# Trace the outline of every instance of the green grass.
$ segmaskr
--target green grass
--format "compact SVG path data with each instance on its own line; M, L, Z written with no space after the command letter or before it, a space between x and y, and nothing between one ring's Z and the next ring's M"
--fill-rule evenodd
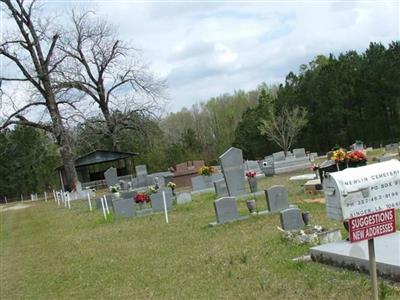
M9 211L0 213L1 221L0 239L1 243L0 270L1 299L147 299L151 298L162 299L368 299L371 293L368 275L310 262L293 262L292 258L308 254L309 246L297 245L282 239L278 230L279 215L253 217L247 220L211 228L206 225L215 220L213 208L214 194L206 194L192 198L194 202L177 207L169 216L170 224L165 224L163 214L121 220L112 218L105 221L100 211L89 213L86 202L73 201L71 210L59 207L53 202L34 202L32 207L20 210ZM325 205L316 203L305 203L303 199L311 197L303 192L299 182L288 182L291 174L262 179L259 189L276 184L283 184L289 188L290 201L311 212L313 224L342 228L340 223L326 219ZM387 299L400 299L400 289L395 284L380 280L381 294ZM264 197L257 197L258 209L265 209ZM239 209L242 214L248 213L243 199L239 204Z

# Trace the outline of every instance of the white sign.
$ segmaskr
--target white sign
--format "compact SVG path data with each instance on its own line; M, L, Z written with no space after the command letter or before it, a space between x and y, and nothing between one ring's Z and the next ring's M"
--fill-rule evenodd
M357 168L349 168L339 172L330 174L337 183L340 194L340 204L342 211L343 219L348 219L392 208L396 209L400 208L400 161L396 160L392 160Z

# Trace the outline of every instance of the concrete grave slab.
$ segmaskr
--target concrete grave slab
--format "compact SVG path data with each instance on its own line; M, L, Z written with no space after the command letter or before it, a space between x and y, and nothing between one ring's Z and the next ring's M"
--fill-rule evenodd
M367 272L369 271L368 242L367 240L355 243L351 243L347 241L341 241L318 246L310 249L312 258L314 261L346 268L354 270L355 269ZM376 238L374 240L375 253L376 257L377 271L380 276L391 279L396 281L400 281L400 232L398 232Z

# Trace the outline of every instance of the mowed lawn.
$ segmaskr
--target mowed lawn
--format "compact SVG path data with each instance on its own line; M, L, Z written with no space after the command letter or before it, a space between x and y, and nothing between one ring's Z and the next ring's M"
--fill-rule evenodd
M210 228L207 224L215 220L213 207L214 193L194 197L192 203L176 207L169 215L170 224L166 224L163 214L119 220L104 221L100 211L89 213L86 202L73 201L71 210L59 207L53 202L34 202L30 208L1 212L1 268L0 273L1 299L230 299L368 299L371 293L368 275L332 267L312 262L293 262L292 258L309 254L309 246L296 244L283 240L278 229L280 215L258 216L243 221ZM343 228L340 223L327 219L324 204L303 202L305 198L318 197L304 194L299 182L288 182L292 174L263 179L260 189L282 183L289 188L290 202L299 205L300 209L311 211L312 223L334 228ZM389 299L400 299L400 284L380 280L380 296ZM265 209L265 197L258 197L257 204L259 209ZM242 214L248 213L243 199L238 205Z

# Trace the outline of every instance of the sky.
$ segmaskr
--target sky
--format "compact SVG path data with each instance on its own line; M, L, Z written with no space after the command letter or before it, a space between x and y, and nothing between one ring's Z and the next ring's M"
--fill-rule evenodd
M381 42L386 45L393 40L400 40L400 7L398 1L218 1L127 1L53 1L43 3L45 8L56 10L61 14L68 10L71 6L89 8L118 27L118 33L121 39L130 41L135 48L141 49L143 59L157 76L165 78L168 86L166 93L169 100L166 110L172 112L219 95L241 89L246 90L255 89L260 83L275 84L283 82L287 74L291 71L297 72L301 64L307 63L319 54L330 55L351 50L364 51L371 42Z

